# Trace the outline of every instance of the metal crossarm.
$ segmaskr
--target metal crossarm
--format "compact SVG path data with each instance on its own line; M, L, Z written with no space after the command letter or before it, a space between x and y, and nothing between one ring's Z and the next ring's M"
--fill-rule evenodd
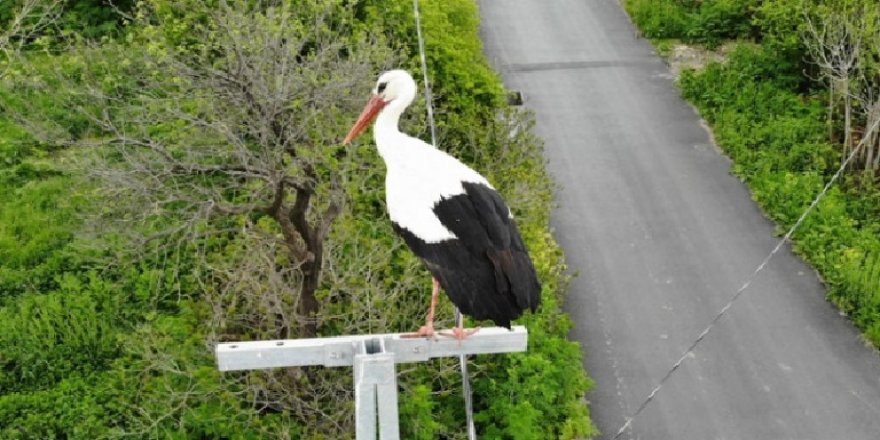
M396 364L418 362L439 357L455 357L463 355L522 352L526 350L528 335L525 326L515 326L510 330L498 327L485 328L461 341L440 335L436 339L407 337L403 334L356 335L308 339L220 343L215 350L219 370L231 371L306 366L324 366L331 367L352 366L355 384L356 430L357 440L376 439L377 432L381 440L399 440L398 406Z
M387 351L394 354L395 363L419 362L438 357L453 357L462 355L521 352L526 350L527 338L527 329L522 326L515 326L510 330L498 327L483 328L460 343L452 338L440 336L433 340L429 338L406 338L403 333L389 334L342 336L324 338L221 343L215 349L219 370L228 371L321 365L329 367L353 366L358 343L371 340L383 340Z

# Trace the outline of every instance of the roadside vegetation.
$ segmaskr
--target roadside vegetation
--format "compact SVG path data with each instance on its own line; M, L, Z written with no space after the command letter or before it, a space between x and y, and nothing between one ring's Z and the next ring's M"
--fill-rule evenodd
M725 61L712 62L703 68L683 72L678 81L684 96L693 103L711 126L720 147L734 160L733 172L749 185L753 197L782 230L790 228L854 148L860 148L838 185L832 189L794 236L794 249L815 267L828 287L828 297L849 316L874 346L880 346L880 129L880 4L873 0L626 0L625 6L642 33L667 53L679 42L712 49L725 42Z
M369 139L346 147L339 144L381 70L402 65L420 76L410 0L204 2L200 0L97 1L17 0L0 5L0 68L0 439L192 438L352 438L354 420L351 375L347 369L293 369L222 374L216 370L211 349L219 341L412 331L423 321L430 294L430 276L392 231L384 207L384 168ZM572 323L559 307L566 280L563 254L548 230L553 186L545 170L540 141L531 134L532 116L507 106L502 83L483 58L475 3L469 0L421 2L429 68L434 85L440 145L484 173L509 200L542 280L544 301L540 311L519 321L530 329L529 351L521 354L475 357L471 366L477 429L483 439L587 438L595 434L584 398L592 383L583 370L580 348L565 338ZM402 436L413 439L465 438L463 405L456 359L400 366ZM403 122L405 131L425 137L424 101L418 100ZM439 326L452 326L452 306L444 299L438 312Z

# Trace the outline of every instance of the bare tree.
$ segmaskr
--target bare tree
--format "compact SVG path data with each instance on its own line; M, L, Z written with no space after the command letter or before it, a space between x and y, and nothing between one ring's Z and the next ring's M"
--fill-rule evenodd
M267 337L315 336L320 323L320 303L316 295L325 258L325 242L332 223L342 211L346 198L345 188L359 166L339 143L376 74L378 60L388 60L391 54L366 38L354 38L345 23L346 8L334 2L317 0L299 3L295 11L284 1L223 2L215 8L198 1L179 0L170 10L143 9L137 13L143 30L134 43L146 49L133 51L123 47L82 48L77 56L92 68L76 72L76 78L61 78L59 82L72 90L71 111L86 115L100 131L86 140L64 141L61 128L29 124L41 137L93 147L94 154L84 154L83 169L104 182L102 191L112 208L104 211L117 229L139 236L143 244L198 247L204 263L200 272L207 291L217 291L216 281L235 291L274 289L268 308L275 324L240 331ZM236 267L210 259L210 237L247 237L259 241L237 250L244 255L261 248L253 260L240 260ZM115 64L103 70L94 66L108 65L108 58ZM113 81L118 77L126 78L124 85ZM108 224L97 223L101 232Z
M21 4L13 13L12 17L3 30L0 30L0 52L7 61L14 59L24 46L30 42L48 27L55 22L61 11L63 0L24 0ZM4 69L0 70L0 79L4 76L11 63L7 63Z
M864 122L865 129L862 135L863 146L860 155L864 170L872 177L880 170L880 130L878 126L880 122L880 13L875 12L866 18L868 22L867 31L863 37L865 41L865 53L858 65L858 88L855 96L859 110L860 117Z
M819 68L823 78L829 82L829 112L828 119L831 139L835 122L834 111L840 99L843 104L843 158L847 157L856 145L862 145L854 164L861 165L866 171L873 172L878 166L880 136L876 130L877 122L880 118L880 70L878 64L880 56L880 18L869 1L839 4L828 8L817 7L813 12L805 11L806 29L803 35L804 42L811 59Z
M858 67L862 49L862 36L866 28L865 15L856 8L833 8L816 16L805 11L806 30L802 37L811 59L819 68L822 75L829 82L829 120L831 137L833 137L834 108L837 102L837 96L842 97L844 105L844 125L843 156L847 155L852 145L852 96L853 98L852 81Z
M859 142L862 146L857 157L866 172L873 176L880 167L880 128L877 127L880 123L880 78L877 72L864 74L856 97L859 118L864 121L864 129L860 134Z
M864 144L861 158L863 162L865 171L874 175L880 168L880 130L877 128L880 121L880 96L874 94L873 98L864 105L866 126L867 128L862 137Z

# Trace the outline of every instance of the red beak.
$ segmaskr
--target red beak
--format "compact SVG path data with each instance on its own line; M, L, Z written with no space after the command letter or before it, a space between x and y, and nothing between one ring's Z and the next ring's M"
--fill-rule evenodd
M374 120L376 116L387 103L378 95L374 95L365 106L357 120L343 141L343 144L347 144L355 138L359 134Z

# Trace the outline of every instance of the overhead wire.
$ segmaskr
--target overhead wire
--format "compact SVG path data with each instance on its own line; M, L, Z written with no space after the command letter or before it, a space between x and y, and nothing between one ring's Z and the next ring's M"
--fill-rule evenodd
M429 82L425 51L424 40L422 32L418 0L413 0L413 4L419 48L421 67L423 75L424 86L428 119L431 135L432 145L437 148L436 124L434 120L431 88Z
M413 6L417 32L419 53L424 84L428 121L430 129L432 145L437 148L437 141L436 128L433 111L431 87L429 82L424 40L422 32L419 8L419 0L413 0ZM459 358L462 379L466 418L468 436L469 440L476 440L476 434L473 415L472 392L469 380L467 361L467 355L461 354ZM456 326L463 327L463 316L457 306L455 309L455 316Z

